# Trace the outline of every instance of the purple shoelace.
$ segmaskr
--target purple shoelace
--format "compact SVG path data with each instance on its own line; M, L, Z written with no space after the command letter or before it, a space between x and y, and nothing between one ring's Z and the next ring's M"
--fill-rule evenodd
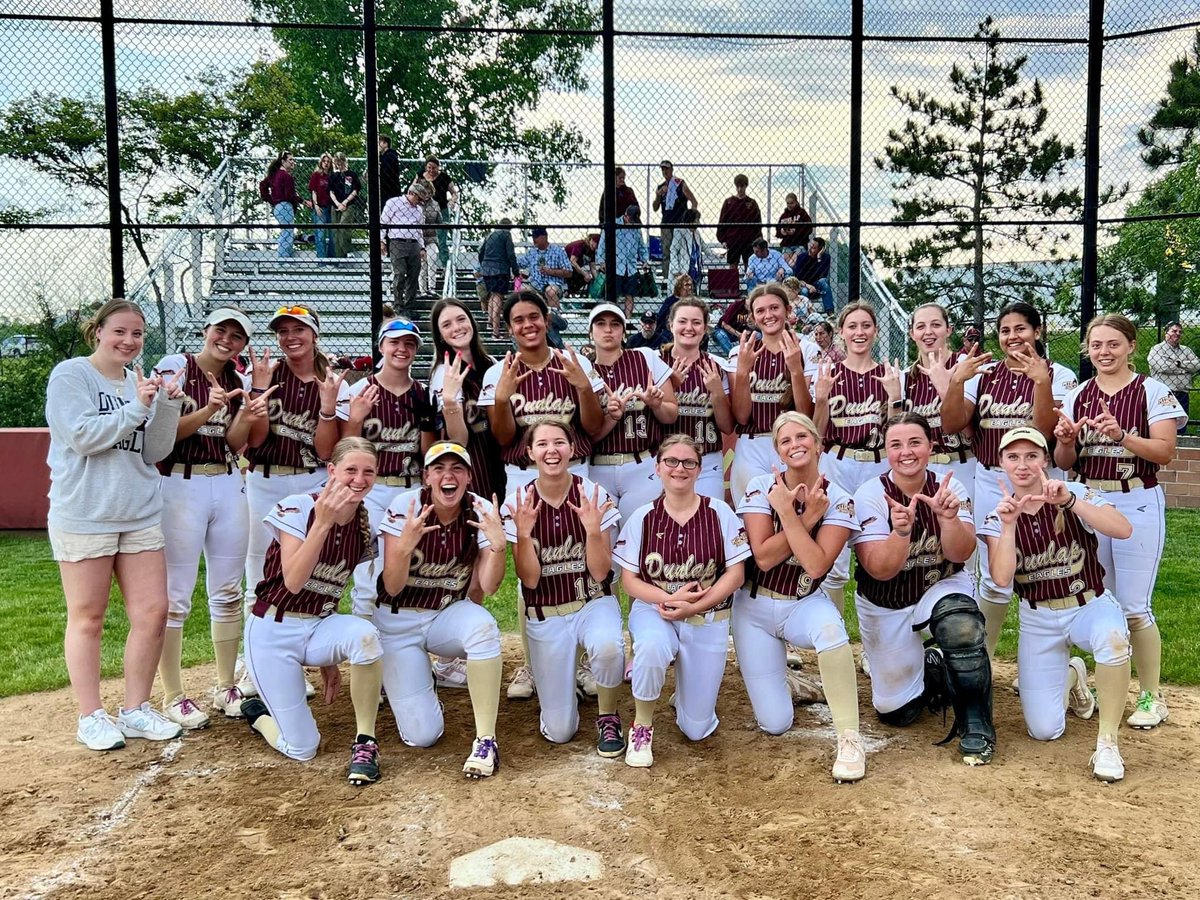
M368 742L354 744L352 751L352 763L373 763L375 758L375 744Z
M481 759L487 759L490 753L495 752L495 741L490 738L484 738L479 741L478 749L475 751L474 756Z
M180 700L180 709L183 715L189 715L195 712L199 711L197 705L189 698L185 697Z
M651 742L652 736L652 729L641 725L635 724L632 729L631 737L634 750L636 751L640 750Z
M618 717L614 715L606 715L600 717L599 721L600 735L603 740L612 740L619 739L620 735L620 726Z

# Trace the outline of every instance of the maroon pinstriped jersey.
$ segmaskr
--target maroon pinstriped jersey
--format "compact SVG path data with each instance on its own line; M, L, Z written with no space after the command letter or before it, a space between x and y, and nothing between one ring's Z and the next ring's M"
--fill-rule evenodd
M682 383L676 389L679 414L675 424L662 428L668 434L684 434L692 438L699 446L702 455L723 450L721 433L716 423L712 400L709 390L705 385L700 363L705 360L719 371L723 371L724 365L709 354L702 353L696 364L692 365ZM660 355L666 365L671 366L674 360L669 350L663 350Z
M530 427L544 421L562 422L571 429L575 459L591 456L592 442L582 424L577 391L562 373L553 370L557 364L553 361L541 371L533 370L518 358L515 364L516 374L533 373L518 385L510 400L516 425L516 432L512 443L500 451L506 464L528 468L532 463L525 445L525 434Z
M158 464L159 471L167 475L175 464L189 464L193 465L216 464L235 465L236 458L225 440L225 431L241 407L242 398L240 394L218 411L190 436L176 443L170 455ZM208 405L211 387L193 354L184 354L186 374L182 386L184 392L181 415L186 416ZM231 364L222 368L217 380L227 392L243 388L243 381ZM171 363L179 357L167 357L154 372L166 379L175 377L178 370Z
M840 376L831 391L828 402L829 413L824 436L825 447L835 444L854 449L874 449L882 447L881 419L888 402L886 390L877 378L884 375L884 365L878 364L866 373L859 373L847 368L842 361L834 366L834 377Z
M377 606L390 606L393 612L402 607L438 610L466 596L475 562L479 554L478 529L469 523L474 517L472 502L474 495L469 492L465 495L458 517L448 525L432 514L429 521L439 526L438 531L424 534L411 555L407 583L398 595L387 594L382 573L377 580ZM388 507L381 530L395 534L394 528L402 529L405 515L397 514L394 507ZM427 486L419 491L421 507L432 504L432 492Z
M866 599L878 607L889 609L903 609L916 605L931 586L963 570L965 563L956 563L945 559L940 539L941 524L936 514L929 505L919 501L915 510L915 521L910 538L908 557L901 571L894 577L885 581L876 580L861 564L856 569L857 590ZM879 478L885 496L906 506L912 500L885 474ZM933 496L938 492L939 486L933 472L927 472L922 494ZM864 520L864 531L869 523Z
M598 455L641 453L653 452L661 437L659 424L651 411L647 409L643 400L636 398L627 403L621 419L609 433L595 443L592 453ZM644 391L652 377L645 354L634 350L624 350L613 364L608 365L597 362L592 365L596 373L615 394L628 390Z
M759 587L781 596L802 599L816 592L823 582L825 575L813 578L793 555L788 558L771 569L764 571L756 566L750 580L752 596ZM833 524L843 524L838 518L845 516L852 520L854 516L853 500L847 496L841 497L836 507L832 503L836 497L830 496L831 506L828 512L835 515L823 517L809 532L814 541L827 519ZM757 479L748 487L745 502L750 503L759 498L751 495L752 490L762 495L765 484ZM775 532L782 531L778 514L771 508L772 521ZM834 490L827 479L822 476L820 488L827 492ZM798 515L802 515L806 506L804 502L796 501L793 505Z
M709 589L724 574L726 565L722 524L711 504L710 498L702 496L696 513L684 524L677 523L664 508L664 500L661 495L653 503L642 524L639 554L640 566L638 574L642 579L668 593L675 593L690 582L697 581L702 589ZM730 608L732 601L731 595L714 609Z
M1013 372L1001 362L980 374L973 424L972 448L979 463L994 467L999 465L999 442L1005 433L1012 428L1032 424L1035 383L1024 374Z
M929 423L932 433L934 454L948 453L952 455L960 455L971 446L969 439L958 433L943 433L941 418L942 400L928 375L922 372L914 365L906 374L904 395L909 404L910 410L923 416ZM947 362L946 368L952 368L957 359L952 356Z
M1044 504L1037 513L1023 514L1017 519L1016 534L1017 565L1014 579L1016 593L1024 600L1034 602L1076 596L1090 590L1098 595L1104 592L1104 569L1099 560L1097 538L1074 512ZM1076 502L1092 502L1087 498L1094 493L1089 491Z
M783 351L775 352L764 349L753 365L750 375L751 414L747 425L738 424L736 430L740 435L770 434L774 423L780 413L796 408L794 399L791 395L791 375L787 367ZM730 360L736 367L737 353Z
M378 452L378 473L379 477L419 476L422 470L423 456L421 449L421 432L432 432L436 437L441 430L436 409L426 387L415 380L403 394L393 394L379 382L374 374L351 388L351 395L358 395L369 384L377 385L380 392L378 401L362 425L362 437L372 442Z
M280 385L268 400L270 425L268 435L261 446L248 448L247 454L252 470L272 466L279 466L314 469L320 465L313 443L314 436L318 425L321 405L319 380L304 382L296 376L285 362L281 362L275 369L269 386Z
M1086 426L1080 432L1076 445L1078 456L1074 469L1086 480L1118 480L1141 479L1146 487L1155 487L1160 466L1137 455L1096 429ZM1136 436L1148 437L1150 432L1145 375L1137 375L1129 384L1110 397L1103 393L1093 378L1085 382L1073 396L1073 410L1067 411L1073 420L1098 417L1102 414L1101 399L1107 404L1109 410L1123 429ZM1167 397L1177 405L1173 396L1168 393Z
M298 593L291 593L284 584L280 540L274 540L268 549L264 563L263 577L256 587L253 614L262 618L272 604L277 608L276 616L286 611L324 617L337 611L338 604L355 567L366 558L374 554L375 541L365 542L359 515L344 525L334 525L326 536L310 578ZM294 496L281 501L268 517L268 521L295 520L303 508L289 505L299 499ZM315 508L309 511L302 530L306 534L315 521ZM297 537L303 537L298 528L281 529ZM310 498L315 502L317 494Z
M466 448L471 458L471 491L485 498L490 498L495 494L503 499L503 464L501 460L501 449L492 432L486 410L477 403L482 389L483 372L475 367L470 367L464 377L461 401L464 419L468 432ZM431 373L429 385L430 394L440 399L441 408L445 406L444 388L445 364L439 364ZM449 439L443 414L443 435Z

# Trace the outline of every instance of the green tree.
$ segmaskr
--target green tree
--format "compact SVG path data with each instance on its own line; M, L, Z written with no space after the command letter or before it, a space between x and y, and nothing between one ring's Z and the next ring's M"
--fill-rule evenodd
M954 222L948 226L931 226L892 245L872 248L878 259L892 269L905 304L947 300L982 328L989 311L1013 299L1031 299L1057 290L1061 277L1054 266L989 265L989 255L1001 240L1010 254L1017 247L1040 259L1064 259L1070 241L1067 230L1028 225L998 227L994 221L1078 216L1083 205L1080 189L1063 185L1068 166L1077 156L1076 146L1047 131L1048 112L1041 82L1024 76L1028 56L1004 56L998 29L989 17L978 25L979 55L966 70L955 63L949 74L948 91L935 94L892 86L891 93L908 115L903 127L889 130L885 153L874 161L878 168L894 176L893 218L895 223L918 224L923 220Z
M1185 53L1170 64L1166 90L1148 124L1138 131L1138 139L1144 148L1141 158L1152 168L1180 165L1188 147L1193 144L1200 133L1200 29L1197 29L1190 53Z

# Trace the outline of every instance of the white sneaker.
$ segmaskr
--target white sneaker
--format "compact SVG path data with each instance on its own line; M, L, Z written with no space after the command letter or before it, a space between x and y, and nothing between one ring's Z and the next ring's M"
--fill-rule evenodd
M1095 712L1096 704L1095 698L1088 687L1086 665L1083 659L1079 657L1072 657L1069 662L1069 666L1075 673L1075 682L1069 692L1068 704L1071 711L1075 716L1085 720L1090 719Z
M803 661L798 649L789 643L786 643L786 663L789 668L800 671L803 667Z
M1019 696L1020 694L1019 676L1013 678L1011 685L1011 689L1013 694Z
M153 708L148 701L131 710L120 710L115 723L126 738L141 738L157 741L169 740L180 736L183 730L182 726L170 720Z
M596 697L598 694L598 685L592 673L590 666L590 662L586 656L581 660L577 670L576 677L577 687L588 697Z
M803 704L824 703L826 698L819 682L814 679L805 676L799 672L790 668L786 670L785 676L792 699L793 704Z
M866 756L861 736L858 731L847 729L838 737L837 746L837 756L832 768L832 777L839 783L860 781L865 775L866 767Z
M311 699L316 695L317 691L308 673L306 671L305 678L305 693L306 699Z
M1139 695L1134 711L1127 719L1127 724L1133 728L1142 729L1152 729L1168 719L1169 711L1166 704L1161 695L1155 695L1143 690Z
M493 737L478 738L474 739L472 751L463 768L463 772L466 777L472 779L478 779L492 776L500 766L500 757L497 743Z
M112 717L101 707L88 715L79 717L76 738L77 742L84 744L89 750L104 751L123 748L126 742L123 734Z
M867 654L864 651L860 656L860 668L862 673L868 677L871 675L871 668Z
M507 690L507 698L511 700L527 700L532 698L536 692L536 688L531 669L527 666L521 666L516 670Z
M206 727L211 723L209 717L191 698L181 696L164 707L163 712L168 719L180 725L187 730L197 730Z
M213 692L212 707L229 718L242 718L241 703L245 698L236 685L226 688L215 688Z
M437 687L460 689L467 687L467 675L466 660L459 658L451 659L438 659L434 661L432 669Z
M259 692L243 660L239 657L235 671L235 677L237 678L236 687L244 699L258 696Z
M1108 782L1113 782L1122 780L1124 776L1124 765L1115 739L1104 736L1100 736L1097 741L1096 749L1090 760L1093 770L1094 777L1101 781Z
M652 767L654 759L652 747L653 733L653 728L640 725L634 723L630 729L625 755L625 761L628 766L645 768Z

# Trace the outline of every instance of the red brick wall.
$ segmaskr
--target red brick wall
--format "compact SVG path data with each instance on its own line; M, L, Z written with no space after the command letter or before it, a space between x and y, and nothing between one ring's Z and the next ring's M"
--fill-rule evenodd
M1179 446L1176 457L1168 467L1164 467L1159 473L1159 481L1163 485L1168 507L1200 508L1200 439L1192 437L1179 439Z

